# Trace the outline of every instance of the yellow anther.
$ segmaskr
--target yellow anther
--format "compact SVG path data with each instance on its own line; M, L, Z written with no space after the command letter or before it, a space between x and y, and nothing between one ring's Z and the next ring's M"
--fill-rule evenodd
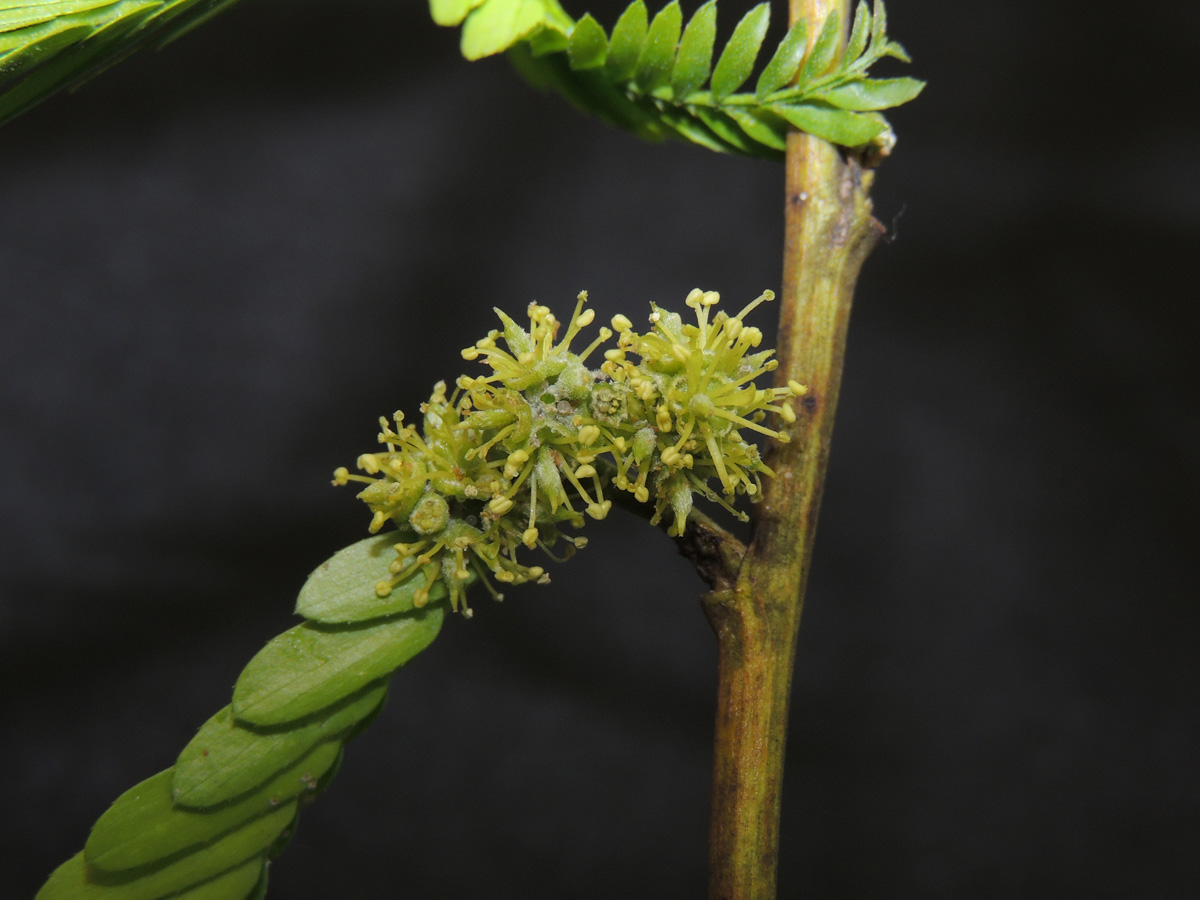
M805 396L808 392L808 387L793 379L788 381L788 386L793 394L797 396Z
M591 446L598 440L601 434L600 429L594 425L586 425L579 430L578 437L581 444L585 446Z
M580 479L591 477L596 475L596 469L590 465L580 465L575 471L575 476Z
M611 323L614 330L619 333L623 333L632 329L632 322L624 315L618 314L612 318Z
M612 348L605 351L604 354L605 359L611 362L621 362L625 360L626 356L625 351L619 348Z
M720 294L714 291L704 292L703 301L702 301L705 306L713 306L720 302Z
M539 533L537 527L531 527L522 532L522 542L530 549L535 549Z
M690 291L685 300L686 305L695 309L699 308L705 297L705 292L698 288L695 288Z
M387 597L391 592L393 587L391 581L380 581L375 586L375 592L380 598Z
M461 355L464 360L472 361L478 359L480 354L479 349L472 347L462 349Z
M536 579L541 577L545 571L541 566L531 566L527 571L527 575L529 579Z
M490 502L488 508L491 513L498 516L503 515L513 508L514 504L513 501L501 495L493 498Z
M501 569L493 574L497 581L505 583L511 583L515 582L515 575L510 571L505 569Z
M789 404L785 403L781 405L781 415L785 422L790 424L796 422L796 414Z
M333 474L334 479L333 483L336 485L346 485L349 479L349 473L347 467L338 467Z
M663 464L668 466L673 467L680 461L681 457L680 453L673 447L667 447L661 454L661 460Z
M381 511L376 511L368 528L369 532L373 534L378 532L382 526L386 523L388 516Z
M612 504L610 500L607 500L599 504L592 504L587 507L586 512L593 518L597 520L603 519L610 510Z
M457 580L461 581L465 581L469 580L471 576L469 571L464 568L460 569L456 569L452 576Z
M588 539L585 537L575 537L573 538L567 538L568 541L572 542L577 549L584 549L588 543Z
M672 427L672 422L666 405L660 405L656 411L656 423L660 431L665 432L670 432Z
M595 318L595 313L594 309L587 309L576 320L578 326L582 328L591 324Z
M648 502L649 496L648 489L644 486L637 486L634 491L634 495L636 500L643 503Z
M724 326L726 334L731 342L736 341L743 328L742 320L735 318L727 321Z

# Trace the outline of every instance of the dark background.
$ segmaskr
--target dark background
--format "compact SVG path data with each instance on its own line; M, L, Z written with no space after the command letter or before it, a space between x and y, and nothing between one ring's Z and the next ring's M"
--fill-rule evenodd
M679 302L693 285L722 291L731 306L779 284L782 168L678 145L648 146L528 90L501 60L468 65L416 0L252 0L162 53L145 53L0 130L0 764L0 894L23 899L84 842L89 826L122 789L168 765L263 641L291 624L291 602L308 570L364 533L368 514L328 473L373 446L378 414L416 407L434 381L464 369L457 351L492 326L492 305L520 311L534 297L563 311L587 287L601 318ZM892 117L901 143L879 173L876 214L898 224L898 240L875 251L859 285L835 448L797 663L781 850L781 898L1194 897L1200 887L1200 690L1195 517L1200 430L1196 399L1200 120L1191 83L1200 47L1200 6L1178 0L1148 6L893 0L890 22L930 89ZM348 749L346 766L271 873L275 900L388 897L703 897L715 645L695 602L702 585L662 534L618 514L587 529L593 543L542 587L511 591L502 608L479 596L474 620L452 619L435 648L396 678L386 714ZM566 3L612 26L620 3ZM722 0L724 33L748 4Z

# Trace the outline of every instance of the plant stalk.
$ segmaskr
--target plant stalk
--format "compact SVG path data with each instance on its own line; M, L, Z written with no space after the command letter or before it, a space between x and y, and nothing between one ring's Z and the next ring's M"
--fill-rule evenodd
M786 157L785 244L776 385L795 380L809 388L796 404L797 422L787 427L791 442L774 446L766 459L778 476L766 480L763 501L757 505L753 538L739 566L730 565L703 600L705 612L718 638L719 673L710 836L710 900L769 900L775 896L783 766L793 663L839 389L852 295L861 265L885 229L872 217L869 189L873 174L826 142L804 133L789 133ZM813 41L827 15L837 9L844 29L850 13L849 0L790 0L791 20L804 16Z

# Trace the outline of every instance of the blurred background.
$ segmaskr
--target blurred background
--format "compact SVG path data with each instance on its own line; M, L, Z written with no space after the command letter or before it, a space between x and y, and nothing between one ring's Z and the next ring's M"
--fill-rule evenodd
M681 302L691 287L720 290L730 305L779 287L783 168L681 145L647 146L524 86L504 61L462 62L455 32L437 29L416 0L249 0L161 53L143 53L0 130L0 713L0 879L7 897L29 898L119 792L164 767L227 696L239 670L265 640L291 625L294 595L313 566L364 534L369 514L329 473L374 445L377 415L416 407L436 380L465 370L458 351L493 326L493 304L518 312L533 298L564 312L586 287L601 318ZM1200 48L1200 6L1176 0L1146 6L892 0L890 26L930 88L891 116L900 144L879 172L875 209L894 239L874 252L859 284L829 480L796 667L782 832L780 898L1195 897L1200 886L1200 692L1198 578L1197 252L1200 247L1200 119L1189 77ZM553 572L552 586L511 590L502 608L480 595L474 620L451 619L434 647L397 676L385 715L349 748L344 768L271 872L276 900L387 897L703 897L716 647L696 601L703 586L666 537L627 515L589 525L590 548ZM611 27L623 2L566 0ZM721 0L723 35L751 4ZM771 40L783 34L784 6L777 2Z

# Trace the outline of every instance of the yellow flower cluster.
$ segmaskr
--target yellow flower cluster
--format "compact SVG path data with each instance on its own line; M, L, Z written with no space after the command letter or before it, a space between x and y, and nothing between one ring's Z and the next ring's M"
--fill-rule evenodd
M583 292L560 340L561 323L546 306L530 304L528 331L497 309L502 326L463 351L464 359L485 361L492 374L480 377L460 376L451 395L440 381L423 407L421 428L405 424L402 412L380 420L382 450L359 457L360 476L339 467L333 483L363 482L368 486L358 495L373 510L372 533L391 521L399 531L391 578L376 587L382 597L409 578L424 578L413 602L423 606L439 577L447 587L453 607L469 615L465 588L477 577L497 600L503 597L491 582L549 581L542 567L518 563L518 550L540 548L551 557L559 539L567 542L568 555L587 540L562 534L560 526L582 527L585 515L602 520L613 507L605 486L628 492L640 503L653 502L655 524L670 510L675 517L667 532L682 536L696 492L744 518L728 501L738 494L759 497L762 474L773 475L741 430L753 430L785 442L787 434L762 425L768 411L795 422L788 400L806 392L801 384L759 390L753 379L776 368L772 350L756 351L763 334L742 320L752 309L774 296L768 291L732 318L723 311L709 317L720 295L694 289L685 301L695 312L695 325L653 305L648 333L638 334L625 316L617 315L580 354L570 351L572 340L595 319ZM585 362L615 331L619 339L596 370ZM720 494L708 484L715 478Z

